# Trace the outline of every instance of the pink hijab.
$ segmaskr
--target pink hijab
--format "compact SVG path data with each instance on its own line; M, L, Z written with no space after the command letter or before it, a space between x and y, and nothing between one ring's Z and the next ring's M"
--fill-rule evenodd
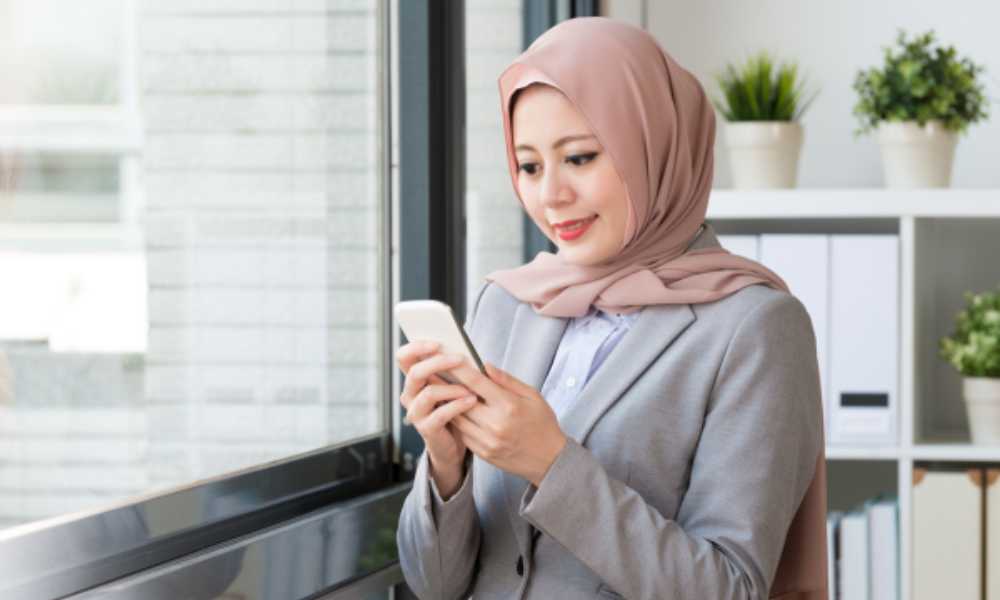
M601 16L566 20L546 31L499 76L499 87L509 170L518 199L524 204L517 187L517 163L513 147L511 99L516 91L536 82L550 85L561 91L584 116L614 164L627 189L628 217L620 252L602 265L580 266L567 263L557 254L541 252L526 266L490 273L487 277L543 315L562 317L583 316L592 304L606 311L631 312L652 304L690 304L717 301L749 285L764 284L788 292L785 281L761 264L735 255L718 246L687 250L705 220L712 179L715 118L713 109L697 79L673 60L645 30ZM773 598L816 600L827 599L826 494L825 451L818 457L814 478L790 526L769 597Z

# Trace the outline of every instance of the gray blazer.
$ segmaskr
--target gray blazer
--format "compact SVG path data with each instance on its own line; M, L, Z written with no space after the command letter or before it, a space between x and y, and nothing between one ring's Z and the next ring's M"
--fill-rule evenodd
M429 476L426 452L419 458L413 485L401 512L397 536L401 567L409 587L423 600L562 599L606 598L696 600L768 598L789 526L812 480L824 439L815 335L803 304L791 294L754 284L714 303L647 306L559 421L569 440L538 488L469 454L462 487L444 503ZM492 362L540 390L569 319L542 316L494 283L482 286L464 327L483 360ZM711 231L704 232L691 247L719 245Z

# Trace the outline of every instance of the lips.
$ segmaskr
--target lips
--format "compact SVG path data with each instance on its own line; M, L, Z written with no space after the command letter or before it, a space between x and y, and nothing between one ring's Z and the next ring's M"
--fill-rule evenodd
M579 219L569 220L558 223L552 225L556 230L561 230L574 227L586 221L590 221L596 219L596 215L590 215L592 216Z
M592 217L563 222L555 226L556 232L559 238L565 241L570 241L575 240L583 236L586 231L588 231L591 224L596 221L598 215L593 215Z

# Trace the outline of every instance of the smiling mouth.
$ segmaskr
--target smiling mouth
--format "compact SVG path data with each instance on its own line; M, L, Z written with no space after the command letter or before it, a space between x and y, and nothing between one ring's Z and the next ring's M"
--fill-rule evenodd
M597 218L597 214L581 219L566 221L557 224L553 224L553 228L559 231L572 231L578 229L582 226L588 224Z
M592 217L563 223L554 227L559 238L564 241L569 241L574 240L582 236L589 228L592 223L597 220L597 215L593 215Z

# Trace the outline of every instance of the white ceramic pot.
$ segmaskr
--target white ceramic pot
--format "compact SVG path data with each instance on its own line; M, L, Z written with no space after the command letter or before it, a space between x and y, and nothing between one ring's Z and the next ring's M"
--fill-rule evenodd
M936 188L949 187L955 149L958 139L958 134L943 127L942 121L929 121L922 127L913 121L880 122L878 129L878 139L881 149L885 186L891 188Z
M973 444L1000 444L1000 378L980 377L963 377L963 395L966 405L972 440Z
M789 188L796 187L798 162L804 136L801 124L793 121L747 121L743 122L727 122L725 126L725 140L729 158L734 187L738 189Z

